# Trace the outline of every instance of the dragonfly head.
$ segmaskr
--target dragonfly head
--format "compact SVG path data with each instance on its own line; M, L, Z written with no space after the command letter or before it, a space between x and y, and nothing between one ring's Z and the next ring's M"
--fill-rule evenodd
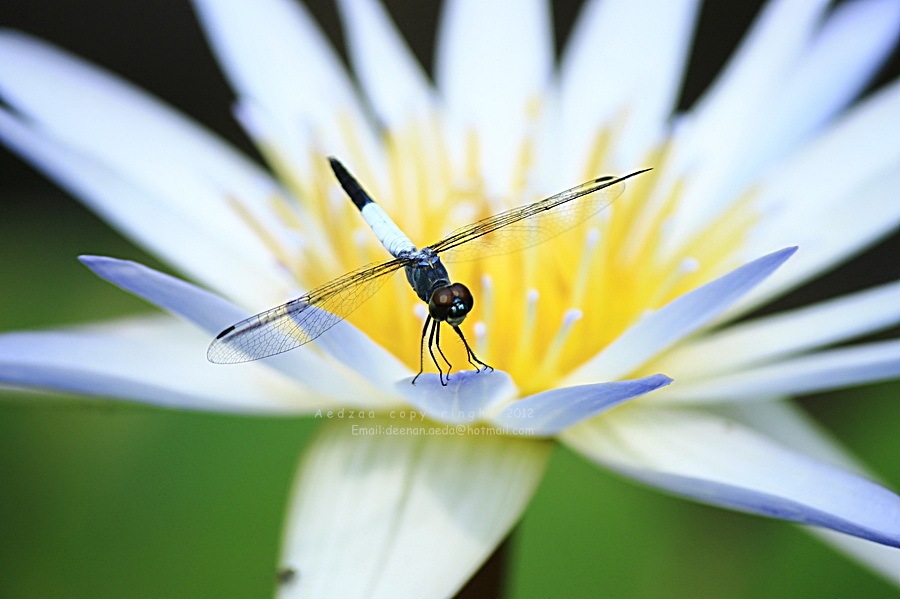
M450 285L437 288L433 293L429 302L429 313L432 318L438 321L447 321L450 325L457 326L463 322L466 316L471 310L474 304L473 296L467 287L459 282Z

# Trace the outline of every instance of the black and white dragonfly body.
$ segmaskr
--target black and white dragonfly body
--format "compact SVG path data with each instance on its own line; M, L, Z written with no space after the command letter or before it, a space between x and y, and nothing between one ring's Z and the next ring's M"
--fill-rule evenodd
M601 177L532 204L508 210L458 229L437 243L418 249L337 159L329 158L331 167L342 187L393 259L353 271L282 305L248 318L223 330L210 345L206 356L212 363L235 363L256 360L288 351L312 341L345 318L379 289L393 273L403 267L409 284L428 309L420 340L420 369L413 382L423 373L426 338L429 354L438 371L442 384L447 385L442 366L435 353L435 348L446 365L448 379L451 365L440 348L440 324L447 323L462 341L470 364L477 370L492 368L476 356L459 326L474 307L474 297L464 284L452 281L442 259L449 263L514 252L541 243L578 224L607 207L623 192L625 180L650 170L645 169L620 177Z

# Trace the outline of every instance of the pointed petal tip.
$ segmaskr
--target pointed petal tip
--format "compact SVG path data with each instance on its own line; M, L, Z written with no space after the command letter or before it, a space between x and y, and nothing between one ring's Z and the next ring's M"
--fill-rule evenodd
M94 265L96 265L111 261L118 260L113 258L105 256L89 254L82 254L77 256L78 261L90 268Z
M648 394L672 383L673 379L663 374L656 374L638 379L614 381L554 389L521 399L509 405L492 419L493 424L501 428L519 430L521 435L533 437L547 437L556 435L564 430L581 422L597 416L603 412L623 403Z
M785 261L789 258L799 250L799 245L795 245L793 246L789 246L775 252L774 251L772 255L784 256L783 257Z
M656 386L656 388L659 388L670 385L675 380L667 375L660 373L658 373L646 378L648 381L652 381Z
M137 263L132 261L105 256L98 255L82 254L77 257L78 261L80 262L95 274L106 280L110 280L110 270L118 266L141 266Z
M746 263L727 274L716 279L673 300L658 310L646 314L600 353L583 365L566 380L568 385L586 384L598 380L614 380L622 378L677 341L709 325L740 299L778 269L798 250L798 246L790 246L770 253Z
M766 255L756 261L760 263L770 263L772 272L778 269L799 250L799 245L793 245L777 250Z
M764 268L767 272L764 278L768 278L773 273L783 266L786 261L799 251L799 245L793 245L771 252L741 266L736 271L743 269Z
M666 375L661 373L658 373L638 379L615 381L618 383L640 383L640 390L635 390L635 397L643 395L671 385L676 380Z

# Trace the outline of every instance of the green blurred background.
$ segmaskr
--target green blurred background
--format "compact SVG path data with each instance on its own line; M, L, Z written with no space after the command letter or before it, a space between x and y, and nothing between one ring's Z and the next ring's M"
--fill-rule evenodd
M29 393L0 393L0 597L264 597L272 595L282 516L296 460L316 427L309 421L218 416L159 410L136 405ZM555 454L547 475L513 540L509 597L795 597L895 597L896 590L793 526L671 499L599 471L561 448ZM94 277L74 259L81 252L126 257L165 269L6 152L0 152L0 331L56 326L148 311L147 305ZM111 69L144 86L252 153L230 115L230 94L207 49L189 7L182 2L126 3L110 0L8 0L0 5L0 26L12 26L43 37ZM821 422L896 489L900 486L900 452L896 443L900 414L900 385L892 383L804 398L802 402ZM712 2L704 8L681 106L687 108L713 77L758 10L759 2L732 3ZM897 236L775 306L782 309L900 277ZM436 2L386 2L424 64L431 65ZM564 39L581 2L554 2L558 41ZM331 1L310 5L336 44L342 38ZM896 56L879 82L897 77Z

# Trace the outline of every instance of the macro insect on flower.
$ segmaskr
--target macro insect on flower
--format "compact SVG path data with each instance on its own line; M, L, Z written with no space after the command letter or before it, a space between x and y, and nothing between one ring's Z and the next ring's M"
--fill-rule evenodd
M213 363L232 363L249 361L283 353L312 341L343 319L383 285L386 277L403 267L408 282L422 301L428 303L428 313L421 333L419 370L412 383L423 373L426 333L428 351L438 371L441 384L447 385L441 365L434 353L435 347L447 366L447 380L452 366L440 347L440 325L446 321L462 342L468 363L476 369L494 370L475 355L459 326L473 307L474 299L465 284L451 282L441 259L485 257L493 253L510 253L556 236L605 208L622 192L624 180L650 169L617 178L608 176L595 179L535 203L489 217L455 231L448 237L421 250L417 249L389 217L371 198L338 160L329 157L330 164L342 186L387 251L394 256L393 260L351 272L283 305L253 316L227 328L216 336L206 355Z
M808 307L734 322L892 232L900 220L900 149L886 129L900 118L900 84L894 81L840 116L897 42L899 3L859 0L831 8L826 1L769 1L723 75L689 112L672 118L698 8L698 2L587 1L556 68L547 3L447 0L440 18L433 83L414 58L382 5L374 0L338 2L355 79L351 79L302 3L293 0L195 1L198 18L237 96L234 113L267 162L265 170L184 116L121 79L25 33L0 32L0 136L7 145L181 275L182 279L125 259L88 255L80 259L91 271L168 313L51 331L11 332L0 336L0 382L189 410L309 416L342 408L367 415L364 423L324 421L298 466L276 571L293 572L278 588L283 596L448 596L459 590L517 523L534 494L555 443L625 478L703 503L799 523L895 582L900 571L900 498L817 430L789 399L793 395L897 378L900 373L900 341L847 342L900 323L900 284L896 281ZM425 373L409 385L421 363L426 306L399 276L386 280L382 289L303 348L226 369L207 362L208 341L262 308L304 296L361 265L384 261L384 250L333 174L326 157L339 155L409 239L428 241L598 177L654 167L631 180L616 203L542 243L453 265L453 276L467 285L479 306L466 320L468 342L442 345L447 364L466 364L475 352L497 369L492 372Z

